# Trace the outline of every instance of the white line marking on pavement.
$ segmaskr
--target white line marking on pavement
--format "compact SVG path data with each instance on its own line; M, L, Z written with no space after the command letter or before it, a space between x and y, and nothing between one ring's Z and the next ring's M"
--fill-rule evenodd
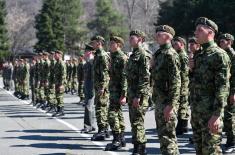
M87 134L83 133L80 132L82 131L78 129L78 128L71 124L61 119L55 117L51 117L53 118L58 122L66 126L74 131L78 133L83 137L89 140L90 140L91 136ZM38 109L35 107L31 105L29 105L30 103L26 101L22 100L19 99L19 101L29 106L30 106L39 111L46 114L47 116L51 116L51 114L46 113L44 110ZM102 146L106 145L104 143L96 141L90 141L99 147L101 148L105 148ZM109 151L104 151L112 155L118 155L118 153ZM13 94L12 92L4 90L7 92L7 93L15 98L16 98Z

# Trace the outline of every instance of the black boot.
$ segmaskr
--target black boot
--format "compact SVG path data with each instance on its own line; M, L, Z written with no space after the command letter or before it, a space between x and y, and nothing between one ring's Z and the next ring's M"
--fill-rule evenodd
M187 133L188 131L188 120L182 120L182 131L183 133Z
M107 128L106 130L105 128L105 134L106 138L110 138L110 133Z
M183 123L182 125L183 120L179 118L178 117L178 122L176 128L176 135L182 135L183 133L182 127Z
M124 134L124 132L121 132L120 137L122 147L126 147L126 142Z
M106 151L114 151L118 150L122 147L120 138L120 134L116 133L113 133L113 139L112 143L107 144L105 150Z
M46 113L53 113L57 111L56 106L52 104L51 104Z
M137 152L138 147L138 143L133 143L134 145L133 152L132 150L132 155L135 155Z
M98 133L94 134L91 138L92 141L101 141L105 140L106 136L106 132L105 129L99 129Z
M137 151L138 152L133 155L147 155L145 142L144 144L138 144Z
M54 117L64 116L64 107L57 106L57 110L56 113L55 113L51 116Z

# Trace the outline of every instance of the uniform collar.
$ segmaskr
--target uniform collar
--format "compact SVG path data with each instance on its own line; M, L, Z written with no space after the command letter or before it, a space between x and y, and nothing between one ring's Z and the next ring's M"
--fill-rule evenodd
M160 45L160 49L168 49L172 47L171 43L165 43L167 44Z
M213 41L214 40L210 41L201 45L203 49L206 49L214 45L216 43Z

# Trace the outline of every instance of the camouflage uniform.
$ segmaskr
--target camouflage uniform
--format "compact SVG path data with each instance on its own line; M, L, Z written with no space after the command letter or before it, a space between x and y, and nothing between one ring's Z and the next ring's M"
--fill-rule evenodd
M43 83L45 96L45 99L48 103L49 99L49 94L50 96L49 91L49 82L50 68L50 61L51 60L47 59L45 60L44 61L43 68L43 72L42 76L43 75L42 79Z
M34 71L36 71L35 67L36 69L35 65L36 67L35 63L32 63L30 66L30 83L32 98L32 103L35 103L35 98L36 100L35 95L35 83L36 85L35 80L35 76L36 72Z
M38 68L39 76L38 74L39 82L39 86L38 91L39 101L40 103L44 103L45 101L45 96L44 81L43 75L44 73L44 61L42 57L39 61Z
M172 48L171 44L165 44L160 46L160 48L154 55L154 62L152 70L154 86L153 87L153 96L155 104L155 117L158 134L160 141L160 145L161 153L169 155L175 155L179 154L175 129L177 121L178 101L179 102L181 81L180 76L180 63L179 56L176 51ZM170 121L166 122L164 116L164 109L169 105L173 107L173 115Z
M55 60L53 59L51 59L50 67L49 71L50 69L49 80L49 92L48 101L52 106L56 106L55 95Z
M134 48L130 57L127 63L126 72L127 70L127 77L128 89L127 94L128 98L129 114L132 130L132 142L134 146L138 144L145 144L147 141L145 134L144 121L145 114L147 110L148 106L148 102L150 77L150 71L149 73L150 66L149 61L151 57L141 46L137 48ZM133 107L132 103L134 98L140 98L140 106L137 108Z
M196 55L194 59L195 63L195 67L193 73L193 87L191 95L192 101L191 105L192 117L191 121L193 132L193 140L195 144L197 154L222 154L220 146L221 142L222 129L223 125L222 120L224 109L228 95L229 81L228 82L229 75L230 61L228 55L213 42L210 42L202 45L202 52ZM213 134L209 131L208 126L208 122L212 115L220 117L221 121L218 134Z
M84 79L83 70L84 62L83 58L80 58L79 64L77 66L77 73L78 87L78 95L80 98L80 102L84 102L83 101L85 97L84 92Z
M64 96L64 83L66 76L66 70L64 62L61 60L57 60L55 64L54 70L55 72L55 86L56 98L57 106L60 107L64 107L63 94Z
M95 53L94 62L94 77L95 97L95 105L97 124L99 130L98 132L102 130L106 130L108 127L108 118L107 120L108 112L108 103L109 101L108 90L109 72L108 74L109 68L109 57L107 53L102 49L97 49ZM104 90L104 94L102 95L98 94L100 90Z
M77 92L78 85L77 82L77 72L78 70L77 59L74 58L73 61L72 73L71 82L71 92L72 94L76 92Z
M39 70L39 64L40 62L39 57L36 61L35 68L35 75L34 73L35 79L35 101L34 105L36 105L39 101L40 100L39 97L39 90L40 82L39 75L40 77L39 73L40 75Z
M108 116L110 127L113 133L113 134L117 134L124 133L125 129L124 117L123 116L122 110L122 106L119 102L119 101L122 96L125 97L127 88L126 74L124 70L126 65L127 57L123 52L122 50L111 53L111 58L110 77L109 87L110 93L110 102Z

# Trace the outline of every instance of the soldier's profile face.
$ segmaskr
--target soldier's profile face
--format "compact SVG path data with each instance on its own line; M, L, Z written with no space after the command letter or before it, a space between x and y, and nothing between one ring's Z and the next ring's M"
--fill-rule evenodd
M111 52L113 52L117 51L118 47L118 43L117 43L114 41L110 41L109 45Z
M199 44L202 44L207 42L209 31L210 31L209 28L205 27L207 26L201 25L197 25L196 29L194 33L197 41Z
M224 39L220 39L219 44L222 49L224 49L228 48L230 44L228 40Z
M189 43L189 51L194 53L195 51L199 50L200 46L199 44L193 43Z
M136 47L138 44L140 40L138 36L134 35L131 35L129 38L130 45L133 47Z
M180 50L182 47L180 46L182 46L180 42L178 41L172 41L173 48L176 50Z
M166 41L168 38L167 34L165 33L167 32L158 31L157 33L156 31L155 37L154 37L156 42L161 45L166 43Z

